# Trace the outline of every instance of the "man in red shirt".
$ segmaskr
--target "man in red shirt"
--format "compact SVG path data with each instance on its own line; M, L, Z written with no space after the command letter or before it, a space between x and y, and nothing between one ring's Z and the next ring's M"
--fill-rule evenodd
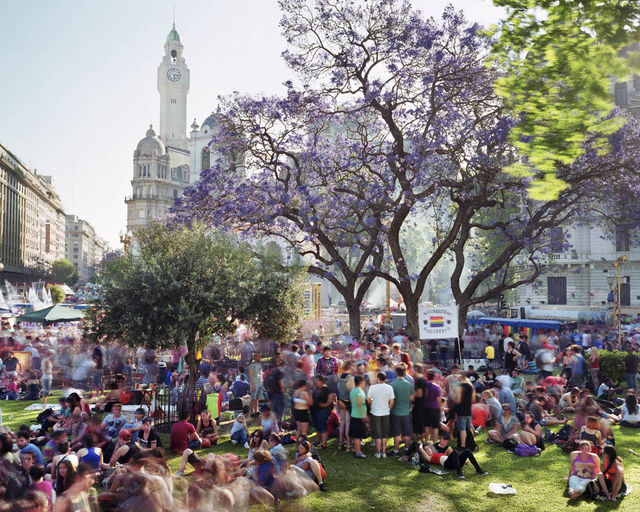
M179 421L172 426L170 437L170 450L176 454L182 454L188 448L194 450L200 447L200 439L196 432L195 427L187 421L188 417L188 412L185 410L180 412L179 417Z

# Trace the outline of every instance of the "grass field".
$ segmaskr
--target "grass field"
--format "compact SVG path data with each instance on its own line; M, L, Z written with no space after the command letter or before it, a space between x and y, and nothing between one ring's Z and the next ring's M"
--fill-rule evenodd
M329 448L320 454L326 466L328 493L317 493L304 499L282 504L281 509L289 511L418 511L422 512L503 510L529 512L539 510L552 511L568 509L575 511L640 511L640 457L630 454L628 448L640 453L640 430L614 427L616 445L625 465L626 481L635 491L617 503L580 501L570 503L564 492L569 468L568 457L555 446L549 446L540 457L524 458L509 454L503 448L485 444L486 434L482 433L477 437L481 449L475 454L484 470L489 472L489 476L477 476L469 465L463 470L468 479L458 480L453 472L441 477L431 474L420 474L408 464L391 457L379 460L372 457L372 442L368 442L363 452L370 457L365 460L357 460L350 454L337 451L335 439L330 441ZM38 412L23 411L31 402L1 401L0 405L4 424L16 430L20 424L34 422ZM496 496L489 493L488 486L492 482L510 483L518 491L516 496ZM230 452L245 456L247 451L231 444L224 434L220 443L209 451L216 453ZM171 455L168 463L173 471L178 470L179 458ZM164 436L163 441L168 446L168 436ZM293 445L289 445L289 451L293 452Z

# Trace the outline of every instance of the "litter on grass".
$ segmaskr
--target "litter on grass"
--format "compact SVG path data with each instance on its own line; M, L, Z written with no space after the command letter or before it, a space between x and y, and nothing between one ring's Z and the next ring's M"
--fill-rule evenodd
M510 495L514 495L518 492L510 484L498 483L489 483L489 491L496 494Z

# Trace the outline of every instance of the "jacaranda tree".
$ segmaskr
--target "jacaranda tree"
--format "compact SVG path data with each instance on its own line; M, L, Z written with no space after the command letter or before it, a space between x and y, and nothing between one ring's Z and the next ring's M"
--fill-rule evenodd
M181 219L190 222L195 218L253 236L278 237L308 260L310 271L330 280L347 301L354 335L359 331L359 304L374 277L392 281L406 302L408 333L418 335L418 307L429 277L446 262L454 262L452 289L464 315L480 285L490 278L497 283L484 295L494 294L533 277L518 278L511 269L519 257L536 262L534 248L552 228L570 219L582 190L558 200L532 201L526 196L530 179L503 172L520 157L510 138L515 122L494 89L502 72L488 64L494 40L449 6L439 20L427 19L406 0L375 0L356 2L341 0L281 0L282 30L288 46L283 56L301 84L288 83L285 97L236 96L221 102L219 114L226 127L212 142L225 151L244 155L247 172L241 176L225 163L226 157L202 174L199 184L187 190L175 209ZM482 269L466 287L470 241L481 232L491 232L493 250L482 253ZM417 262L405 239L417 225L433 235ZM570 186L586 185L599 171L572 170L565 177Z

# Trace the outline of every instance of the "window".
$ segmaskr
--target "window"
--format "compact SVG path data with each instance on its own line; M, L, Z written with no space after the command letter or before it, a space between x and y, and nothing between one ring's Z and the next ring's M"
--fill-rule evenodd
M628 225L620 225L616 227L616 252L628 252L630 245L630 231Z
M171 104L175 104L177 103L176 99L173 99L173 97L170 101Z
M566 277L548 277L547 280L548 304L553 305L563 305L567 303L566 288Z
M640 92L640 75L636 75L638 74L634 75L633 82L634 89L636 92Z
M626 107L627 105L627 82L615 83L615 100L617 106Z
M561 227L557 227L551 229L549 233L549 244L551 252L556 253L563 252L564 248L564 237L563 230Z
M620 289L620 306L630 306L631 304L630 276L623 276Z
M210 167L210 152L208 147L204 147L202 151L202 159L201 170L209 169Z

